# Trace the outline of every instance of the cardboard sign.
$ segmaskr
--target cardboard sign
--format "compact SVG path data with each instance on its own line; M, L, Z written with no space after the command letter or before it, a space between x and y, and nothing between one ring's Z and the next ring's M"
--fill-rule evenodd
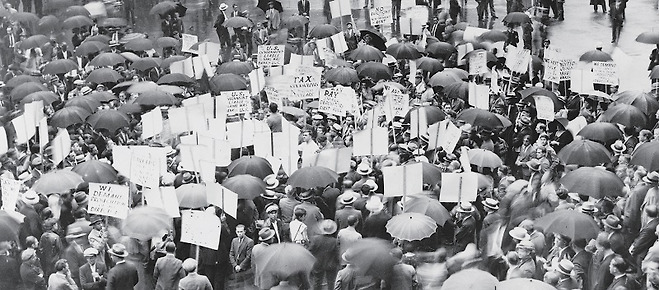
M23 183L17 180L6 178L3 175L0 179L0 189L2 192L2 210L7 211L16 211L16 203L18 199L19 193Z
M290 62L289 60L289 65L296 66L307 66L312 67L314 64L314 56L312 55L301 55L293 53L291 53Z
M464 41L469 42L479 42L478 37L479 37L484 33L490 31L489 29L467 26L464 31L463 38Z
M7 152L9 148L7 135L4 127L0 127L0 154L3 154ZM44 143L40 143L42 148L45 146L48 141L47 126L47 125L44 127L40 126L40 129L45 127L46 133L44 134L43 135L42 130L40 130L40 137L44 136L45 136L46 142ZM42 137L39 141L43 141Z
M370 9L369 12L371 25L375 26L376 25L380 25L391 24L393 21L391 6L380 6Z
M198 54L201 55L206 55L211 65L218 65L219 60L219 56L221 52L221 44L207 41L205 41L199 45Z
M515 72L521 73L525 73L528 69L529 63L531 60L531 55L530 50L518 48L514 46L510 45L507 49L508 51L506 56L506 60L505 65L511 70Z
M442 173L442 178L441 189L439 201L442 202L465 202L467 201L472 202L476 200L478 189L478 178L477 173L469 172L463 173Z
M617 70L615 62L603 62L595 61L591 63L592 65L593 79L593 83L599 84L603 84L614 85L618 83Z
M204 211L185 210L181 212L182 221L181 230L181 242L184 242L216 250L218 249L222 224L220 218L213 214L208 213Z
M416 35L421 35L422 33L422 25L426 23L424 22L423 22L419 19L413 17L410 17L406 18L400 18L400 28L401 34Z
M319 106L318 111L343 117L347 116L346 115L346 110L344 106L344 99L341 94L343 90L339 87L335 87L321 90L319 101Z
M162 187L151 189L147 188L142 191L147 205L165 210L170 217L175 218L180 217L178 198L177 199L175 188L173 187Z
M440 147L444 148L444 151L450 153L454 151L457 144L461 136L462 132L460 129L449 120L444 120L431 125L428 129L429 136L428 149L434 149Z
M263 67L280 66L284 65L284 61L285 47L284 45L258 45L257 64L259 67Z
M58 132L54 139L51 141L53 160L53 165L57 165L63 161L69 154L71 150L71 140L67 130L63 128L59 128Z
M237 212L238 194L215 182L206 182L207 203L220 207L228 215L235 218L237 217Z
M473 44L471 43L464 43L466 44L461 44L456 47L456 48L458 55L457 62L458 60L458 65L464 65L468 62L465 58L465 57L468 53L474 50Z
M410 110L410 132L411 138L419 138L426 133L429 126L425 108L421 107L414 109Z
M340 54L348 50L347 42L346 41L344 36L342 32L339 32L339 33L332 35L330 38L332 41L335 53Z
M104 3L100 1L93 1L95 2L90 2L84 5L83 7L90 13L90 17L94 18L101 17L106 17L107 15L107 11Z
M489 87L486 85L480 85L473 82L469 82L469 91L468 96L469 104L480 109L489 110Z
M593 84L593 76L591 70L579 69L572 69L570 72L570 91L582 93L592 91L594 87Z
M150 147L145 148L141 148L137 150L131 150L131 157L129 166L130 172L129 178L133 182L149 188L156 188L159 186L161 169L161 164L165 162L162 155L158 152Z
M177 133L193 131L203 131L207 130L207 126L205 108L203 104L197 104L176 108L172 108L168 110L168 115L170 123L170 131L173 133Z
M252 102L251 97L248 91L244 90L234 91L221 92L220 97L227 101L227 114L230 115L250 113L252 112Z
M161 133L163 129L163 124L162 113L160 107L156 107L155 109L143 114L141 118L142 126L142 138L145 139L149 138Z
M332 16L332 18L337 18L343 16L350 16L351 14L351 9L350 0L335 0L329 2L330 12Z
M265 75L262 69L258 68L253 70L248 74L248 75L250 82L250 91L252 95L258 95L260 91L264 89L266 85L265 76Z
M192 78L195 77L194 66L194 64L192 58L186 58L186 59L179 61L170 63L170 68L169 68L171 73L180 73L188 76Z
M27 143L29 139L33 137L36 133L36 125L33 119L25 114L21 114L21 115L13 119L11 122L14 127L16 134L15 139L16 143Z
M201 145L193 145L181 144L179 147L181 160L179 165L182 169L193 172L200 172L201 170L200 163L199 165L200 160L207 159L211 154L208 147Z
M289 100L293 101L297 101L307 99L315 99L319 97L319 93L321 84L322 73L318 72L314 70L312 70L302 74L293 76L292 81L289 86L290 90L293 94L289 96Z
M396 93L386 88L390 86L385 86L384 95L385 100L382 108L384 111L385 116L387 121L392 121L396 117L403 117L409 110L409 94ZM401 90L396 89L397 92Z
M182 47L181 51L183 52L192 53L197 53L197 51L190 48L195 44L198 43L198 36L189 34L182 33L181 35L182 41Z
M555 116L554 111L554 103L549 97L545 96L536 95L532 97L534 98L537 112L537 118L542 120L553 121Z
M115 184L109 184L89 183L89 197L88 212L91 214L95 214L114 217L124 219L127 217L129 208L129 187Z
M387 128L377 127L374 128L366 129L353 134L353 156L371 156L384 155L388 154L388 133Z
M215 100L209 92L205 94L196 96L186 99L182 100L182 107L188 107L200 104L203 106L203 114L205 119L211 119L215 118L214 110L215 104ZM197 129L198 132L201 129Z
M350 171L350 164L352 153L352 148L348 147L342 148L334 148L322 150L317 154L315 154L310 162L314 166L322 166L330 169L338 173L344 173Z
M474 52L469 55L469 60L468 58L469 66L469 74L472 75L478 75L486 73L488 71L487 62L487 52L485 51L477 51L479 52Z
M395 196L403 196L422 192L423 188L423 172L421 163L412 164L401 166L383 167L382 170L384 178L384 196L392 197Z

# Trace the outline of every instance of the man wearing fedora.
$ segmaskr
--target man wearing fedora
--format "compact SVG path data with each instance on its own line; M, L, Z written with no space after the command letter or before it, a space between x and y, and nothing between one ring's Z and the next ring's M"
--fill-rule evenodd
M128 254L126 247L122 244L116 243L109 250L112 260L116 264L108 271L107 278L107 283L106 290L120 290L133 289L138 284L139 280L138 271L135 265L126 261Z
M454 235L455 247L456 251L463 251L468 243L474 243L476 238L476 225L477 221L474 215L475 208L468 202L461 202L457 207L455 218L455 231Z
M268 217L265 210L266 205L273 203L278 205L279 199L279 195L275 190L279 185L279 180L277 179L275 174L270 174L263 179L266 186L266 190L258 196L253 199L255 205L259 214L259 218L264 219Z
M624 258L631 263L632 259L628 247L626 247L624 242L625 240L624 234L622 232L622 221L617 216L613 215L608 215L602 222L604 228L604 232L608 234L608 239L611 248L615 253L620 255Z
M299 198L302 203L294 207L294 211L298 209L303 209L307 212L303 222L308 228L309 232L309 236L311 236L314 229L310 228L323 219L324 217L319 208L313 201L314 197L312 190L307 190L299 194Z
M568 259L564 259L559 262L554 270L559 276L559 281L556 288L559 289L578 289L580 288L576 281L570 276L574 268L574 264Z
M104 227L103 220L101 216L96 215L91 217L90 226L91 224L92 229L87 237L90 246L94 248L99 252L98 256L99 262L106 264L105 263L105 255L107 247L108 238L108 234Z
M265 249L268 246L274 242L275 232L269 228L263 228L258 232L259 239L259 243L255 245L252 249L251 256L251 261L256 261L256 257L258 257ZM254 276L254 285L261 289L268 289L272 282L270 279L264 279L259 270L259 264L255 263L253 266L255 275Z
M338 225L339 230L348 227L348 218L351 216L355 216L358 220L359 227L363 221L362 212L358 210L353 207L353 204L356 200L355 196L351 194L344 194L340 196L339 202L344 208L338 209L335 213L335 220Z
M81 286L81 289L88 290L101 290L105 288L107 282L106 277L107 272L107 268L105 264L97 262L97 257L99 253L96 249L92 248L88 248L82 253L87 260L87 262L79 268L79 274Z
M313 289L323 290L323 283L327 284L329 289L334 289L334 284L339 267L339 247L338 240L333 235L337 229L337 224L332 220L326 219L317 224L317 230L318 234L310 239L309 250L314 256L316 260L312 270L313 284Z
M386 240L391 240L391 235L387 232L386 227L387 222L393 217L384 210L384 205L381 201L379 197L375 196L371 196L366 203L365 207L370 213L364 221L364 224L362 232L364 238L372 237L379 238Z
M76 269L76 271L72 271L71 275L73 279L79 287L81 286L79 274L79 271L77 271L82 265L86 263L86 260L84 256L84 251L86 247L87 234L80 227L70 228L66 236L66 240L69 242L69 246L65 249L63 257L67 260L71 269Z
M25 216L19 235L19 237L22 242L26 240L24 239L29 236L40 237L43 233L43 229L41 219L34 206L40 201L40 197L35 191L30 189L23 193L19 201L18 206L18 212ZM26 246L23 243L22 246Z

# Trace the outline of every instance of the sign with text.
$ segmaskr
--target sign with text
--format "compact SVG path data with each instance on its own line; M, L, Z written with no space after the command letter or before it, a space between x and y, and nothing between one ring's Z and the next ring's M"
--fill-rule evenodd
M293 76L293 80L290 84L290 90L293 94L289 96L289 100L294 101L302 100L307 99L313 99L318 98L318 94L320 90L321 78L321 73L314 70L310 70L300 75Z
M252 104L250 95L248 91L244 90L239 91L233 91L221 92L221 97L227 101L227 115L243 114L252 112Z
M392 24L393 20L391 6L380 6L369 10L370 19L371 25L375 26L376 25Z
M187 34L183 33L182 35L181 33L182 43L182 47L181 51L183 52L192 53L197 53L197 51L190 48L198 42L198 37L197 35Z
M330 1L329 4L330 11L332 18L338 18L338 17L351 15L351 9L350 0L333 0L335 1Z
M137 150L131 150L130 169L130 180L135 183L150 188L156 188L159 186L160 178L160 169L161 161L165 160L160 160L162 156L155 151L151 151L150 147Z
M537 96L533 96L535 102L537 113L537 118L542 120L553 121L555 116L554 111L554 103L549 97L545 96L535 95Z
M89 183L89 197L88 212L91 214L95 214L125 219L127 216L129 208L129 187L115 184Z
M571 76L571 71L575 65L576 61L569 59L547 59L544 63L544 71L545 69L543 80L552 82L557 83L564 81L570 80Z
M344 106L344 99L341 94L343 90L337 87L332 88L322 89L319 100L319 111L343 117L347 116L346 115L346 110Z
M593 83L600 84L605 84L614 85L618 83L617 70L615 62L603 62L593 61L592 64L593 79Z
M469 55L468 64L469 62L469 75L478 75L486 73L488 71L487 64L487 51L475 51Z
M374 127L372 128L353 133L353 138L354 142L353 149L353 156L369 156L386 155L388 152L388 132L387 128L379 127Z
M428 148L433 149L441 147L445 150L444 151L450 153L454 151L457 144L461 136L462 132L460 129L449 120L443 120L428 127L428 131L429 137Z
M260 68L261 67L279 66L284 65L284 61L285 47L284 45L258 45L257 64Z
M531 60L531 55L530 50L518 48L511 45L507 47L508 52L507 52L505 65L511 70L518 73L525 73L528 69L529 63Z
M9 211L15 211L16 203L18 199L20 189L23 183L17 180L6 178L3 175L0 179L0 188L2 192L2 210Z
M217 250L219 245L221 229L222 225L221 224L220 218L215 215L202 211L186 210L181 212L182 221L181 230L181 242L184 242L212 249Z

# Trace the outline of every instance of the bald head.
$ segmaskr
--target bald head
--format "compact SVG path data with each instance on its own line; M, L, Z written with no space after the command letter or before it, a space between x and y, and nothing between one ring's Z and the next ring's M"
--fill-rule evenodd
M519 227L524 228L529 233L530 233L534 231L534 223L533 221L529 219L524 219L519 225Z

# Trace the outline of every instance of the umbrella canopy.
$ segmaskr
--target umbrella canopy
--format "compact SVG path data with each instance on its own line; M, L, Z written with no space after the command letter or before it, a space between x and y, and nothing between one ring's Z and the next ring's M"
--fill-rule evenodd
M125 58L120 55L120 54L108 52L104 52L96 56L91 60L90 64L97 67L112 66L119 64L125 63Z
M106 43L101 42L97 41L86 41L81 44L75 49L75 55L78 56L87 56L87 55L96 53L109 49L109 45Z
M60 100L60 97L56 94L50 91L40 91L29 94L25 98L21 99L21 104L25 104L40 100L44 102L44 105L49 105L55 102L56 101Z
M20 242L18 235L20 228L20 223L11 214L4 210L0 210L0 241ZM12 207L11 210L15 210Z
M9 20L31 25L31 24L36 23L40 20L38 16L32 13L26 12L17 12L15 13L11 13L8 18Z
M267 176L274 173L270 163L264 158L256 156L244 156L232 161L228 166L228 170L229 172L228 177L231 177L242 174L247 174L263 179Z
M90 26L94 25L93 21L88 17L83 15L76 15L71 17L70 17L63 21L63 26L65 29L69 29L80 28L86 26Z
M340 32L340 31L336 26L329 24L320 24L322 25L317 25L313 27L309 33L309 37L312 38L316 38L320 39L332 36Z
M387 47L386 53L392 56L398 60L409 59L417 59L421 57L421 54L413 43L405 42L403 43L395 43Z
M469 87L469 83L464 81L459 81L461 82L457 82L447 85L446 88L445 86L443 91L446 96L450 98L456 98L464 100L466 102L468 102Z
M144 82L139 82L130 84L126 92L131 93L138 93L138 94L146 92L153 91L157 90L158 86L159 85L155 83L150 81L142 81Z
M473 126L479 126L488 128L492 129L497 128L504 128L506 124L498 117L493 113L489 111L477 108L470 108L462 111L456 118L456 119L465 121Z
M331 69L325 73L325 77L328 81L333 82L337 82L344 85L348 85L359 81L358 75L356 70L352 68L348 67L337 67Z
M101 101L95 98L94 98L87 96L82 96L78 97L72 98L67 101L65 106L68 107L74 106L82 108L86 110L91 113L95 112L101 105Z
M161 91L175 95L180 95L182 96L184 92L184 89L178 86L168 85L159 85L157 89L159 91Z
M306 115L307 113L303 110L299 108L291 106L284 106L279 109L279 111L282 113L292 115L298 117L302 117Z
M355 60L359 60L367 62L368 61L372 61L381 62L385 55L378 49L370 45L364 45L357 48L350 53L350 59Z
M127 60L127 61L132 62L139 59L140 57L136 54L132 52L126 51L127 52L122 52L119 54Z
M407 112L404 118L404 122L409 124L411 121L411 117L414 112L418 112L420 116L425 114L428 125L444 120L446 118L446 114L442 110L437 107L431 106L425 106L423 107L414 107Z
M145 57L134 61L131 65L131 68L135 69L139 71L145 71L150 69L155 68L160 66L162 61L160 58L150 57Z
M124 48L134 51L144 51L149 50L154 48L153 43L150 39L144 38L137 38L127 42L124 46Z
M149 14L154 15L156 14L163 15L177 9L177 6L175 2L171 1L162 1L155 5L150 9Z
M457 52L456 48L452 45L450 43L444 42L434 42L436 43L429 44L425 49L426 53L433 57L439 57L445 59L447 58L455 52Z
M542 281L534 279L522 278L515 278L499 282L496 286L496 290L513 290L524 289L545 290L555 290L555 287Z
M655 142L647 142L642 144L635 149L630 160L630 164L643 166L647 171L659 171L659 143Z
M237 175L226 179L222 184L226 188L238 194L239 199L252 199L256 197L265 192L265 182L261 179L257 177L251 175L245 174Z
M106 109L104 110L100 110L87 118L87 123L91 125L94 129L107 129L110 133L114 133L118 129L124 127L128 127L130 123L130 118L124 113L117 110Z
M18 102L27 96L33 93L41 91L48 91L48 89L40 83L27 82L29 83L24 83L19 85L11 90L10 94L12 102Z
M543 230L544 233L557 233L569 237L573 240L584 239L588 240L596 237L600 231L599 226L592 217L579 211L568 209L566 210L559 210L548 214L535 220L535 226Z
M495 168L502 167L503 163L499 156L493 152L488 150L482 149L469 149L468 153L470 164L472 164L480 167Z
M246 18L245 17L235 16L236 17L231 17L225 20L225 21L222 25L226 27L237 28L248 27L248 28L253 26L254 24L253 22Z
M148 91L140 93L138 98L134 102L141 105L152 106L171 106L179 103L179 101L173 94L158 90L154 90L152 91Z
M50 119L50 125L55 127L62 128L66 128L71 125L84 123L87 118L91 115L91 112L83 108L75 106L69 106L56 111Z
M177 48L181 46L181 42L177 39L172 37L161 37L156 40L156 45L161 48Z
M638 35L636 39L634 39L638 42L649 44L659 44L659 31L647 31L649 32L644 32Z
M499 283L498 279L493 276L489 273L481 270L475 269L466 269L458 272L450 276L444 283L441 289L444 290L462 290L466 289L475 290L495 290L496 288L495 284Z
M507 14L502 21L507 24L515 23L517 24L530 23L531 21L530 17L525 13L521 12L512 12L508 14Z
M72 171L68 170L56 170L44 174L36 181L32 187L33 191L47 195L51 193L68 193L72 189L77 188L80 184L84 182L83 178L78 174Z
M247 85L244 78L240 76L233 74L217 74L210 80L211 84L211 88L213 92L218 93L223 91L227 91L242 90L247 89Z
M306 189L310 189L318 187L323 187L338 181L338 174L332 170L328 168L320 166L312 166L308 167L304 167L295 171L289 178L287 183L294 187L298 187Z
M421 240L430 236L437 230L437 223L430 217L420 213L412 212L406 212L393 217L387 222L386 227L387 231L392 237L407 241Z
M142 111L142 106L138 104L132 103L122 104L118 109L119 111L124 113L127 114L140 114Z
M173 55L163 60L161 64L161 67L165 69L169 69L171 63L186 59L188 57L184 56L178 55Z
M435 74L431 77L429 81L430 85L434 87L438 86L445 87L453 83L460 82L462 79L454 73L453 73L449 71L440 71Z
M24 50L30 49L31 48L40 47L46 44L47 43L49 43L50 39L44 35L38 34L37 35L33 35L25 39L20 42L20 48Z
M416 60L417 64L417 68L422 70L431 74L435 74L435 73L444 69L444 67L442 63L438 60L434 58L426 57L425 56Z
M535 105L536 101L532 96L544 96L549 97L552 101L554 105L554 111L560 110L564 105L562 101L558 97L556 94L546 89L537 87L532 87L527 89L520 91L520 95L523 101Z
M110 91L96 91L87 96L90 98L96 99L102 103L105 102L109 102L113 100L118 100L118 97L115 95Z
M409 200L405 201L404 210L405 213L418 213L423 214L433 219L438 225L442 226L447 222L445 221L451 220L451 216L447 209L436 199L431 198L426 195L409 195Z
M601 168L593 167L582 167L566 174L560 181L569 191L594 197L594 198L599 199L603 198L604 196L615 197L623 195L624 182L614 173Z
M98 25L101 27L124 27L128 25L128 23L126 19L122 18L106 18Z
M116 181L118 173L110 164L101 161L95 160L89 160L75 166L72 171L82 176L83 180L87 182L98 183L111 183Z
M615 125L611 123L601 122L596 122L587 125L580 130L577 135L581 136L586 139L594 141L598 141L605 144L616 140L623 140L623 135L619 128Z
M600 121L604 122L617 123L623 125L627 127L632 127L636 126L641 127L645 126L647 119L646 115L639 109L632 105L624 104L618 104L610 107L600 116Z
M87 76L86 81L92 83L98 84L105 83L116 83L123 79L123 76L114 70L109 68L99 68L94 70Z
M659 79L659 65L655 65L652 69L650 73L649 78L653 80L658 79Z
M640 91L628 90L616 94L612 97L615 99L614 104L626 104L631 105L637 108L643 112L647 116L653 116L659 109L659 101L656 100L652 94L646 92Z
M575 140L565 146L558 154L559 160L566 164L574 164L584 166L596 166L605 163L611 162L611 157L607 149L601 144L593 141L581 139L583 140Z
M388 241L376 238L365 238L356 241L350 245L346 251L346 257L348 257L351 263L356 266L360 274L373 276L385 279L391 274L392 268L397 262L391 255L390 251L393 245Z
M111 40L111 38L107 36L102 34L98 34L98 35L91 36L86 38L85 41L96 41L108 44Z
M262 277L287 277L302 272L308 275L313 267L317 259L302 245L294 243L277 243L265 247L255 258L254 264L259 266L256 274ZM263 279L269 281L269 279Z
M478 35L478 39L482 41L486 41L494 43L497 42L505 41L507 40L507 36L503 31L497 30L490 30L483 33L479 36Z
M47 15L43 17L38 21L38 31L45 33L52 33L61 29L61 23L59 19L55 16L53 15Z
M269 3L271 3L273 4L273 8L279 11L280 13L283 12L283 8L281 2L276 0L259 0L257 5L257 9L258 8L263 11L267 11L269 8Z
M64 15L67 17L77 16L80 15L82 16L91 17L91 15L89 11L83 6L78 5L74 5L69 7L65 10Z
M451 68L446 68L442 71L444 72L453 74L457 77L462 80L466 80L469 78L469 74L466 70L458 68L453 67Z
M191 85L195 83L194 79L184 74L180 73L171 73L162 76L159 78L157 84L162 85L168 85L187 86Z
M25 75L17 75L8 80L5 84L5 88L14 88L24 83L36 83L41 84L41 80L33 76Z
M140 39L147 38L147 37L145 34L141 33L131 33L124 35L119 41L120 44L125 44L131 41L136 39Z
M207 207L209 204L207 200L206 186L202 184L192 183L188 183L180 186L175 190L179 205L179 207L192 209L201 208Z
M437 166L428 162L423 161L419 161L422 165L423 183L432 185L439 184L441 181L441 173L442 173L441 169Z
M221 64L217 69L217 73L222 74L227 74L246 75L250 73L254 68L251 62L235 61L226 62Z
M367 77L371 78L375 82L383 79L388 81L393 75L389 67L384 64L376 62L367 62L358 66L357 69L358 76L362 77Z
M43 74L57 75L58 74L65 74L78 68L77 64L73 60L69 59L58 59L49 62L44 66L42 70Z
M378 31L371 28L372 29L362 29L359 31L362 38L363 39L365 40L366 44L373 46L378 49L382 51L386 51L385 37Z
M293 15L282 19L281 26L285 28L292 29L293 29L304 26L304 25L309 23L309 19L305 16L299 15Z
M161 237L163 233L172 228L172 222L170 217L164 209L147 206L141 206L132 209L127 216L122 222L122 232L127 236L141 240L147 240L156 237Z
M613 61L611 55L601 50L597 49L596 50L592 50L585 53L580 56L579 61L586 62L590 62L597 61L604 62Z

